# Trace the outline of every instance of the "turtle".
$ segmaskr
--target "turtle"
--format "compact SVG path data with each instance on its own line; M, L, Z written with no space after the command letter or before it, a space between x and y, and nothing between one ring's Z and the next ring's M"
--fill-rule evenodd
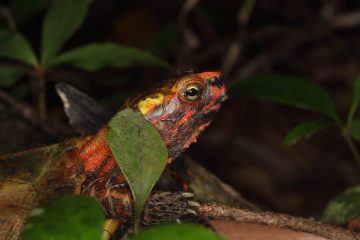
M40 147L0 156L0 239L19 239L25 221L30 211L44 202L66 195L84 195L94 197L103 207L106 218L112 220L106 229L111 237L119 226L130 224L133 219L133 208L134 200L124 175L117 164L108 144L106 135L107 125L110 114L102 110L92 100L68 85L58 85L57 90L64 103L66 113L70 116L70 123L83 136L71 138L60 143ZM149 94L139 97L129 102L126 106L141 113L146 120L156 127L163 139L168 149L167 167L164 174L172 175L172 167L190 145L195 142L198 136L211 122L223 103L227 98L225 85L220 72L216 71L180 74L167 81L165 85ZM193 195L184 183L181 191L157 190L151 193L144 208L142 216L142 224L147 225L157 224L176 220L190 213L194 213L192 208L198 205L192 199Z

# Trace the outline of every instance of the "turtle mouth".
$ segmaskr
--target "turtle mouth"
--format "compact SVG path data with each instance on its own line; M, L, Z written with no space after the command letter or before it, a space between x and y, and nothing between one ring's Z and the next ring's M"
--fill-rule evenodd
M219 98L219 100L221 103L224 102L229 99L229 96L224 92Z
M229 99L229 96L225 93L227 92L223 91L220 96L218 96L214 104L214 106L222 103Z

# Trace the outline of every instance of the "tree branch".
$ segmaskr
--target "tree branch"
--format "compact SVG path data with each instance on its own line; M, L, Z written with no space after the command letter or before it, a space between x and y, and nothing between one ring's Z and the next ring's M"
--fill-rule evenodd
M4 90L0 89L0 99L2 100L10 106L17 112L21 114L23 118L27 120L33 124L36 124L37 122L36 114L32 108L24 103L20 102L14 98L10 95L5 92Z
M21 102L14 98L10 95L5 92L4 90L0 89L0 100L4 101L7 104L18 113L26 120L38 127L45 133L49 136L54 138L56 134L45 124L41 122L40 121L34 109L30 106L25 103Z
M238 30L236 38L230 45L226 55L225 56L222 65L221 70L226 77L234 66L240 55L243 49L243 43L246 37L246 33L245 29L248 22L254 6L256 0L246 0L243 5L240 9L238 13Z
M360 236L359 234L337 227L311 220L278 213L254 211L235 208L217 203L207 203L202 205L197 209L197 213L201 216L207 217L213 219L229 220L257 224L265 225L273 227L293 230L312 234L332 240L359 240Z
M17 31L17 27L11 11L10 9L4 6L0 6L0 16L4 19L8 26L8 28L11 32L15 32Z

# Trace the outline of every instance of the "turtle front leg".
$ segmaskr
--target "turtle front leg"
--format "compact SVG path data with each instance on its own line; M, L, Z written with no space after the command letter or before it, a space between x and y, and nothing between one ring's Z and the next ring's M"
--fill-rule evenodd
M187 192L153 192L149 197L144 208L141 221L142 225L146 226L164 223L169 222L173 222L177 221L182 217L186 215L196 215L196 212L192 208L200 205L196 202L191 200L194 194ZM133 221L132 216L125 221L124 216L111 216L111 218L106 219L103 233L102 240L109 240L122 238L123 234L131 234L132 230L128 228ZM106 201L102 203L109 207L109 203L110 202ZM118 203L120 202L115 199L111 199Z
M142 223L145 225L151 225L169 222L177 221L181 218L186 215L197 215L193 208L200 207L199 203L193 200L194 195L190 192L167 192L161 191L152 193L149 197L144 208L142 216Z
M116 183L116 178L104 179L106 178L100 178L88 183L83 189L82 194L85 195L91 196L97 199L101 205L107 218L112 219L117 219L124 224L128 224L133 222L134 208L134 201L130 189L126 183ZM193 208L199 206L198 202L193 201L193 194L189 192L180 192L158 191L150 194L143 211L142 218L142 224L147 225L159 224L160 223L177 221L180 218L188 214L197 215Z

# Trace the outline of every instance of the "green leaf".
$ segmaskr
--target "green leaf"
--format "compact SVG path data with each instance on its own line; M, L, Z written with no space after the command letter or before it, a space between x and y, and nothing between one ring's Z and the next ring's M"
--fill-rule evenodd
M34 209L31 213L25 225L23 235L23 240L100 240L102 235L104 224L104 216L101 208L95 199L83 196L66 196L49 203L40 208Z
M140 65L159 66L164 67L169 69L172 67L164 61L145 51L124 46L122 46L110 43L106 43L102 44L91 44L71 50L67 52L62 55L55 58L50 64L69 64L77 67L83 69L90 71L95 71L107 66L114 67L127 67L135 65Z
M23 73L20 71L16 69L11 68L7 66L0 66L0 87L9 87L16 83L19 79Z
M351 135L355 140L360 141L360 119L357 119L353 121L352 122L350 130L350 133Z
M167 148L158 130L147 121L141 114L129 109L125 109L114 116L110 121L107 133L108 141L110 148L116 159L120 168L127 179L135 200L135 227L137 230L142 210L146 200L152 189L165 167L168 156Z
M169 224L165 225L161 225L149 228L132 238L131 240L170 240L168 239L175 240L220 240L221 238L211 231L201 226L196 225L184 224Z
M318 84L301 78L296 76L286 75L267 75L269 76L256 77L252 77L246 80L240 81L229 93L235 96L239 96L244 95L262 97L283 104L301 108L313 110L330 116L339 125L341 125L341 120L327 92L324 91Z
M334 123L330 120L314 120L310 121L307 121L300 124L293 128L287 135L284 140L284 143L288 145L292 145L296 143L301 139L303 138L308 139L314 135L316 133L326 127L333 124Z
M329 202L326 208L323 213L322 220L327 223L339 225L344 225L350 220L356 218L360 216L360 186L356 186L349 189L342 193L338 196Z
M347 123L350 124L359 105L360 101L360 74L355 81L355 83L354 88L352 101L351 106L349 111Z
M50 6L45 18L43 26L42 37L41 62L45 65L57 54L64 44L79 27L82 23L86 15L91 0L54 0Z
M17 33L10 32L5 30L0 30L0 57L7 58L14 60L16 60L32 65L36 65L38 61L34 53L32 48L29 43L21 34Z

